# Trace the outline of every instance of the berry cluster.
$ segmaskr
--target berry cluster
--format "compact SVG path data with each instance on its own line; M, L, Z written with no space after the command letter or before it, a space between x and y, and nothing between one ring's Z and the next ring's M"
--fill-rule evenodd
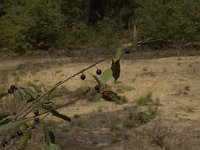
M43 117L41 120L40 116L41 114L38 109L36 109L32 112L34 113L33 119L34 118L33 122L30 124L28 129L35 129L38 124L40 124L42 119L44 119ZM69 79L65 80L65 82L70 79L73 77L77 76L77 74L81 74L80 78L81 80L85 80L86 79L86 75L83 73L87 70L95 66L101 62L105 61L107 59L111 57L109 57L107 58L102 60L94 64L71 76ZM10 137L10 139L20 138L19 137L23 138L23 134L25 137L26 133L24 130L17 129L14 134L13 133ZM94 88L96 92L102 94L103 96L109 92L107 90L106 92L104 86L100 86L103 84L99 83ZM10 94L14 94L17 89L18 91L18 89L15 85L11 85L9 89L8 88L8 93ZM100 76L102 74L102 70L96 67L96 72L95 72L97 76ZM7 139L6 141L2 142L2 146L5 147L9 144ZM124 48L124 53L129 54L130 54L130 49L126 48L125 50ZM42 96L38 95L35 99L35 100L39 99L42 97L47 95L40 95ZM57 88L60 85L64 83L64 82L60 82L54 86ZM32 110L28 113L29 114ZM16 115L16 113L13 114ZM36 108L38 107L33 107ZM43 112L42 114L44 114ZM120 53L121 55L121 52Z
M18 89L15 85L12 85L11 85L9 90L8 88L8 93L10 94L14 93L14 91Z
M102 74L102 70L97 68L96 73L96 75L101 75ZM96 85L95 88L95 90L99 92L101 90L101 86L100 85ZM82 75L80 77L81 80L85 80L86 79L86 75L82 73Z
M102 70L101 69L97 69L96 73L97 75L101 75L102 74ZM86 75L82 73L82 75L80 77L81 80L85 80L86 79Z
M39 112L40 111L36 109L35 111L34 109L34 113L35 117L34 121L31 125L31 129L35 129L37 127L34 125L38 125L40 122L40 120L38 116L40 115Z

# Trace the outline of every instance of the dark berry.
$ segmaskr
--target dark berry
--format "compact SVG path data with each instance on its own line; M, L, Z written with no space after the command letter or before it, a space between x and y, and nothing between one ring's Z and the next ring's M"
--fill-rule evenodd
M12 85L11 84L10 89L14 91L15 90L18 88L14 85Z
M97 75L101 75L102 73L102 72L99 68L96 72Z
M125 53L128 54L130 54L130 49L125 49Z
M14 91L10 89L8 91L9 94L12 94Z
M5 141L4 144L7 145L8 143L8 141Z
M35 120L34 118L35 124L39 124L40 122L39 118L35 118Z
M100 85L96 85L95 88L96 91L99 91L101 89Z
M12 134L11 139L15 139L15 135L13 135Z
M20 130L18 130L17 133L18 136L22 136L23 134L24 133Z
M6 141L4 141L2 146L5 147L7 147L5 146L9 143Z
M39 110L34 110L35 117L36 116L40 115L39 114Z
M83 74L80 76L81 80L85 80L86 76Z

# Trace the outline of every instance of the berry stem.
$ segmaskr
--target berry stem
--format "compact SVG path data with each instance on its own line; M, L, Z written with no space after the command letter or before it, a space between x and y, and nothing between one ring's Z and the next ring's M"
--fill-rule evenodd
M79 97L76 99L66 103L55 107L54 110L57 110L64 107L74 104L79 101L90 97L95 93L93 93L82 97ZM45 111L39 114L38 117L42 115L44 115L44 117L43 117L39 120L42 120L50 114L50 111L48 110L46 111ZM35 118L35 114L34 116L32 116L24 118L19 119L17 120L21 120Z
M66 82L71 79L75 77L80 74L82 74L82 72L86 72L84 71L88 70L93 67L100 63L101 63L108 59L112 58L112 56L109 56L105 58L87 67L88 68L83 69L80 71L65 79L60 81L57 83L49 90L45 93L39 97L33 102L22 110L16 115L14 119L16 120L18 117L29 109L30 109L22 118L26 117L27 115L33 111L36 107L40 105L43 101L39 102L39 100L40 100L51 93L52 92L58 87ZM36 104L35 106L33 105ZM32 107L34 108L31 108Z

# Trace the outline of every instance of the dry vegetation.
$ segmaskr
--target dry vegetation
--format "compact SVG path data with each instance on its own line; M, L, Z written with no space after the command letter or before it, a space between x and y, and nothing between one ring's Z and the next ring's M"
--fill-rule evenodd
M127 104L117 105L113 103L103 101L97 102L83 101L79 102L75 105L66 108L62 108L61 112L72 117L72 123L61 122L53 117L48 117L48 122L56 132L57 141L61 146L62 149L79 150L134 150L144 149L148 150L167 149L173 150L177 149L184 150L198 150L200 146L200 56L194 56L190 57L174 57L154 59L122 60L122 72L120 80L136 89L133 91L121 93L127 100ZM88 65L89 63L72 62L70 58L54 59L46 58L44 59L24 59L4 60L0 61L0 79L1 83L0 87L1 91L5 91L5 88L14 83L19 86L26 86L32 83L39 85L44 85L48 88L54 84L60 79L70 75ZM87 81L81 81L78 77L73 79L58 90L66 95L56 101L60 103L69 99L69 96L65 96L70 92L75 94L89 87L94 87L95 83L91 75L96 69L86 72L87 77ZM38 150L40 146L41 133L38 130L34 135L36 143L31 140L32 150ZM7 100L2 100L0 109L8 109L10 105ZM110 62L106 62L97 66L103 70L111 63Z

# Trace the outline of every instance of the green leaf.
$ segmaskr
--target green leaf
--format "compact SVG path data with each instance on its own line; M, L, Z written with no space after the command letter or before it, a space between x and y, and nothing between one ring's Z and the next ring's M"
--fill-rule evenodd
M99 85L101 85L101 83L99 79L96 75L93 75L94 79L96 80Z
M25 149L27 145L29 140L30 140L32 135L32 131L26 123L23 124L19 127L22 132L23 132L23 136L20 136L16 143L17 148L21 150L24 150Z
M122 55L122 49L117 49L115 52L113 59L116 60L120 60Z
M112 59L112 64L111 69L113 73L112 74L112 75L115 80L116 82L117 80L120 76L120 60L115 60L117 61L113 60Z
M132 87L124 84L122 83L117 83L119 84L114 84L113 87L121 90L128 91L130 91L136 89Z
M0 99L2 99L4 97L8 95L8 93L0 93Z
M61 150L59 145L54 144L50 143L51 144L45 144L43 150Z
M52 110L51 111L52 115L62 119L66 121L71 122L71 119L69 117L59 113L58 111Z
M17 101L23 101L24 99L24 94L21 90L18 90L14 91L14 96Z
M3 112L1 113L0 114L0 126L5 124L11 121L12 119L9 117L14 114L10 112Z
M20 120L12 122L6 123L8 124L0 125L0 131L5 130L12 129L17 127L24 123L31 121L33 119L23 119L25 120Z
M104 82L106 82L110 80L112 76L112 74L113 74L111 69L107 68L109 69L107 69L103 72L101 77Z
M53 106L52 102L48 101L47 101L43 103L42 106L43 108L51 112L52 109L53 111Z
M57 92L54 91L48 95L49 100L55 98L61 97L65 95L64 94Z
M98 93L94 93L92 96L92 99L90 99L94 102L100 101L102 97L102 94Z
M46 144L55 143L55 138L54 134L49 128L47 125L44 125L44 128L43 128L45 136L45 142L48 143Z
M93 75L94 78L101 87L105 86L105 84L103 80L95 75Z
M54 110L54 109L51 102L47 101L49 102L45 102L42 106L43 108L51 112L53 116L55 116L69 122L71 122L71 119L69 117L59 113L58 111Z
M10 122L11 120L12 122L12 119L8 117L3 119L0 121L0 126L1 126Z
M104 94L102 96L103 99L107 101L114 102L118 104L121 104L121 97L117 95L118 94L112 91L108 91L104 92Z
M29 124L24 123L22 124L21 124L19 128L22 132L26 131L29 126L27 125Z
M32 90L28 88L23 88L23 91L34 99L36 99L39 94L38 94Z
M41 94L42 92L42 86L39 86L35 84L31 83L29 84L31 88L32 87L36 92Z
M9 116L13 115L13 113L9 112L1 112L0 115L0 120L1 120Z

